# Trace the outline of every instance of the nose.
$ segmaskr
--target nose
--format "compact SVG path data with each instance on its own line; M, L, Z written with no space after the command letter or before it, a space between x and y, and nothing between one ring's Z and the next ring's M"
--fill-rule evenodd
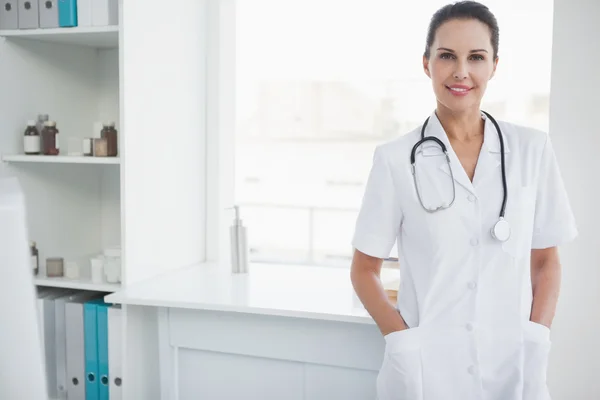
M462 80L467 78L468 76L468 65L466 62L462 61L458 61L456 64L456 69L454 73L454 78L457 79Z

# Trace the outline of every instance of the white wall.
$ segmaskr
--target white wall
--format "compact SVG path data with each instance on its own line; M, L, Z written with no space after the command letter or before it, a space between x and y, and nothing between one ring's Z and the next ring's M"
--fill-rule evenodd
M598 128L598 98L600 91L600 44L597 39L600 35L600 2L593 0L555 0L551 94L550 109L550 132L580 231L577 241L561 249L563 269L563 286L552 334L553 348L549 370L549 384L554 400L591 400L600 398L600 283L600 250L597 227L600 223L600 209L598 205L600 161L598 150L600 143L600 132Z

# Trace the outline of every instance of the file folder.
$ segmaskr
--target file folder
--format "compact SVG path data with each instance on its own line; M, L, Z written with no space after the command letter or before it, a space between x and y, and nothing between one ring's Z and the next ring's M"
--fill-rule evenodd
M84 310L83 299L65 304L66 340L66 355L67 377L67 396L68 400L86 400L85 381L85 361L84 328Z
M84 305L84 339L85 369L86 377L85 384L86 400L99 400L100 391L99 390L99 374L98 351L98 338L97 321L98 307L104 303L100 298L86 302Z
M118 305L114 305L108 309L108 329L109 373L110 382L109 385L109 400L122 400L122 347L121 343L122 339L122 308Z
M56 336L57 342L57 379L58 399L79 400L85 400L85 369L84 340L83 303L100 295L94 292L81 292L76 295L69 298L64 304L64 326L63 331L59 332L58 327ZM59 314L61 313L57 304L57 321L60 317ZM66 396L61 396L61 385L64 392Z
M58 9L59 27L75 27L78 25L77 20L77 0L59 0Z
M111 306L107 304L99 304L97 307L97 332L98 354L98 362L99 380L98 384L99 388L99 400L109 400L109 370L108 347L108 308Z
M72 291L58 291L51 292L41 298L41 312L43 320L42 324L43 330L42 339L44 352L46 371L48 396L53 399L58 398L57 383L57 367L56 348L56 327L55 300L73 293Z

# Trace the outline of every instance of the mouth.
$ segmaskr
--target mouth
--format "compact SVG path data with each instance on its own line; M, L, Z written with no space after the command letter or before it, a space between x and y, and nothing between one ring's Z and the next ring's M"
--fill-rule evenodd
M468 94L472 88L464 85L453 85L451 86L445 86L453 96L464 96Z

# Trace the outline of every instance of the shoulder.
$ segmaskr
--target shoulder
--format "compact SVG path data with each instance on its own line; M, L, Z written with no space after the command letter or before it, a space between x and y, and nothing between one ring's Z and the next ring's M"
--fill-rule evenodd
M421 125L408 132L398 137L387 141L378 145L375 149L374 158L381 160L385 162L396 166L406 164L408 164L410 159L410 154L414 145L416 144L420 137L420 133Z
M548 139L548 133L538 129L522 125L504 121L497 121L502 131L503 136L509 145L511 152L516 151L524 155L530 155L541 154L545 146Z

